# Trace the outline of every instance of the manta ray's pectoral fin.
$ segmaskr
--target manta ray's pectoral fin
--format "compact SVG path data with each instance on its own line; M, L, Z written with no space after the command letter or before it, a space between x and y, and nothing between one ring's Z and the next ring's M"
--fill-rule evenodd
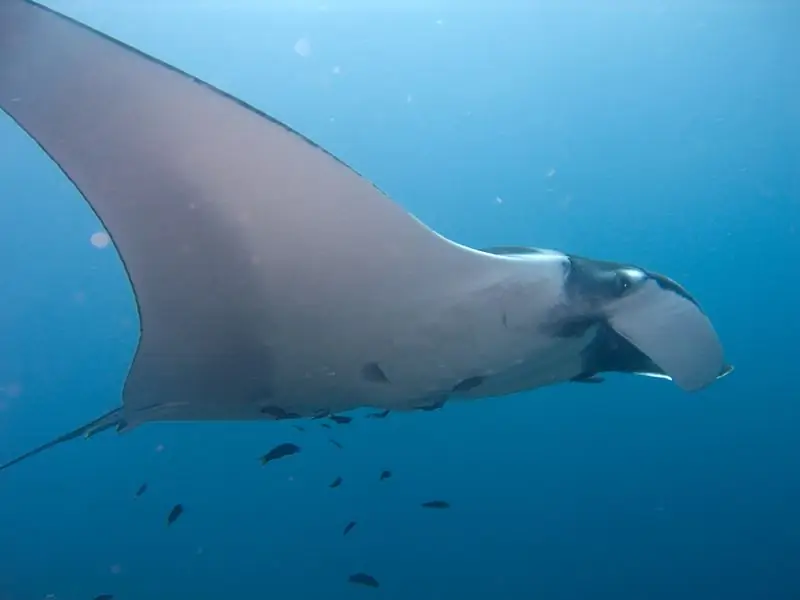
M124 418L123 408L119 407L86 424L79 427L74 430L59 436L50 441L27 452L1 465L0 466L0 471L65 442L81 437L87 438L113 427L119 432L130 429Z

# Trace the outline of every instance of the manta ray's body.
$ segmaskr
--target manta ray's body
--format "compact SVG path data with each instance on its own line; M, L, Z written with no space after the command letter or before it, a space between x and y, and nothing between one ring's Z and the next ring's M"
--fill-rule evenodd
M27 457L62 441L110 427L129 428L146 421L267 419L310 416L368 406L402 410L435 406L452 397L473 398L502 395L568 380L589 380L599 372L620 371L666 376L688 391L702 388L730 370L711 323L688 293L669 279L637 268L529 248L469 249L438 235L333 156L289 128L199 80L29 0L0 0L0 106L60 167L80 191L109 232L130 277L139 310L141 336L118 409L21 457Z

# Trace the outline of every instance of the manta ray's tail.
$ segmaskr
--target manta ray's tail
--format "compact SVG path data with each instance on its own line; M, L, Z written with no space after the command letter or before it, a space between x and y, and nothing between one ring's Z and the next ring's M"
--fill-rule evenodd
M123 408L119 407L84 425L74 430L59 436L54 439L23 454L1 465L0 470L1 471L24 460L60 444L81 437L88 438L100 432L113 427L120 431L126 428L126 424L123 413Z

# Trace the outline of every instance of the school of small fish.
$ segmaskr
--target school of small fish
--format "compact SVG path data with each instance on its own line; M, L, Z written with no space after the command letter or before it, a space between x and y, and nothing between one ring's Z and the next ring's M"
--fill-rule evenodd
M301 452L301 447L293 443L286 442L276 445L259 458L262 467L271 462L292 456ZM378 588L381 583L373 576L363 572L358 572L348 576L347 581L352 584L372 588ZM341 425L351 424L353 417L323 413L312 416L312 420L326 418L336 424ZM179 503L174 505L168 514L166 520L167 527L173 525L183 514L185 510L183 504ZM277 407L266 407L263 412L273 415L276 420L300 418ZM433 499L421 503L420 507L430 509L446 509L451 508L449 502L439 499ZM384 419L390 414L389 410L366 414L367 419ZM148 489L148 482L142 482L135 492L133 498L140 498ZM357 526L357 521L353 520L347 523L342 530L342 536L346 536ZM327 486L332 489L337 488L345 482L341 476L336 476ZM391 478L393 474L391 470L382 470L378 476L378 481L382 482ZM113 600L114 596L110 594L100 594L93 600ZM345 447L334 439L329 437L329 443L341 451ZM420 407L420 410L433 410L441 408L441 405ZM306 428L300 425L292 425L298 432L305 432ZM328 423L321 423L321 428L332 429Z

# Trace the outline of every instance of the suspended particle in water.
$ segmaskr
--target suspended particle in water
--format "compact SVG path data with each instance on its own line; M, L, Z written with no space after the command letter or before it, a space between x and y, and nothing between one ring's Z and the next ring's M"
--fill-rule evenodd
M90 237L90 241L93 246L99 249L105 248L109 245L110 241L110 236L105 232L94 232Z
M305 58L311 55L311 46L310 41L306 38L301 38L296 41L294 47L294 51L300 56Z

